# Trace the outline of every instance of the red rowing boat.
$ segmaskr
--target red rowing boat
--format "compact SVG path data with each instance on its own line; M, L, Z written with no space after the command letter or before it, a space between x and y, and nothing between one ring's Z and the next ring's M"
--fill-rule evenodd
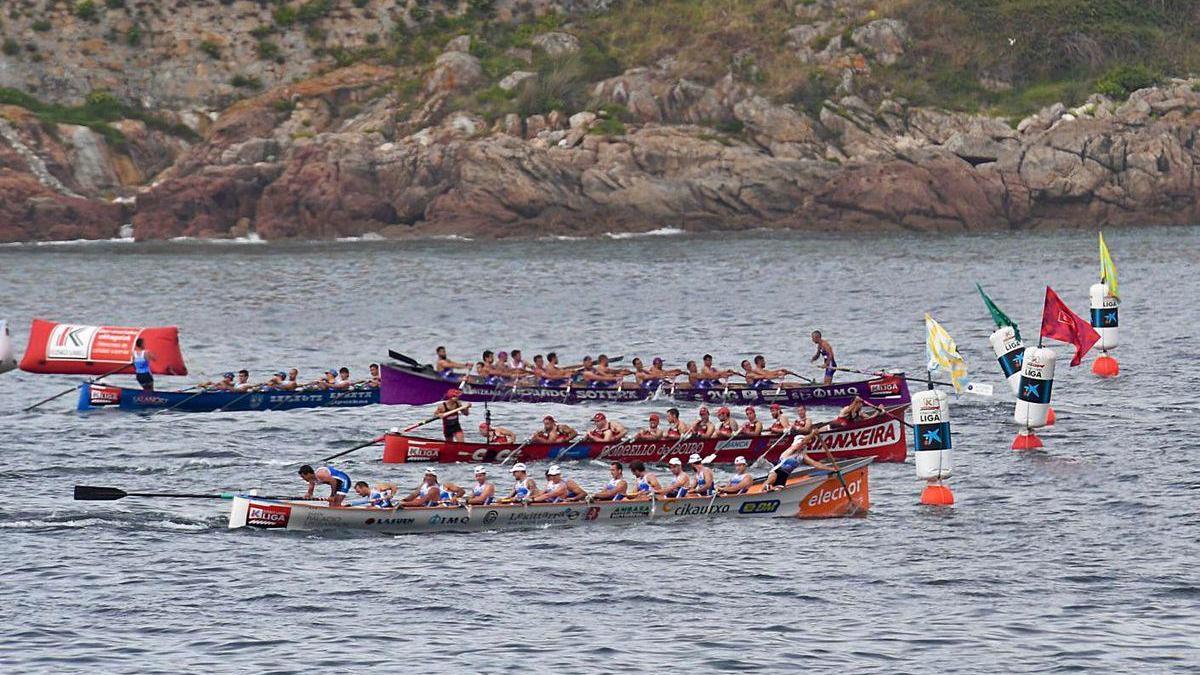
M715 455L715 464L732 464L737 456L743 456L752 463L765 453L768 461L774 462L790 443L787 439L779 442L779 435L737 436L731 439L697 439L680 442L676 439L652 440L631 440L607 443L586 441L576 444L572 442L519 444L514 443L452 442L389 432L385 437L383 462L388 463L423 462L454 463L460 462L475 463L583 460L600 458L625 463L637 460L651 462L678 457L685 461L693 452L702 456ZM843 427L821 432L822 449L829 448L836 459L872 457L878 462L905 462L907 450L905 427L902 420L906 404L888 409L887 413L854 421ZM510 455L521 446L520 457L510 461Z

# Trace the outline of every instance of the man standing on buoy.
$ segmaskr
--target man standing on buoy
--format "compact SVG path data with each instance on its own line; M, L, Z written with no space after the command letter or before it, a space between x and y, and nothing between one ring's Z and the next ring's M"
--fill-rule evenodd
M824 358L823 363L825 368L823 384L828 385L832 383L837 366L834 350L829 342L823 338L821 331L815 329L810 336L812 341L817 347L817 351L810 361L815 362L820 358Z

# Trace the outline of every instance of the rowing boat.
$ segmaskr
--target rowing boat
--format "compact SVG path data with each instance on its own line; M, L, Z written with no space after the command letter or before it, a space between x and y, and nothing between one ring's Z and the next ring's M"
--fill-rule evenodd
M141 411L167 409L184 412L249 411L284 410L302 408L337 408L366 406L379 403L379 388L360 389L295 391L291 390L269 390L249 392L219 391L152 391L91 383L81 383L77 409L83 411L97 408L114 407L129 411Z
M674 387L668 382L661 387L647 388L633 384L618 387L560 386L543 386L532 384L491 383L473 378L443 377L430 370L383 363L381 367L381 389L380 402L385 404L424 405L442 401L450 388L458 388L462 393L460 400L471 402L503 402L579 404L584 403L623 403L645 401L661 391L661 395L680 401L735 405L763 405L767 404L837 406L848 405L856 396L873 405L896 405L910 403L910 394L904 374L885 374L863 380L832 384L756 387L736 385L707 388Z
M446 506L387 509L364 507L338 508L312 503L239 496L233 499L228 527L294 530L360 530L391 534L492 530L571 525L618 524L655 520L694 520L728 516L748 518L829 518L865 512L869 507L868 467L872 460L865 458L843 464L842 471L845 487L836 475L816 470L798 471L781 490L764 491L761 483L742 495L670 499L553 503L500 503L482 506Z
M693 453L703 456L714 455L715 464L732 464L739 455L753 462L765 453L767 461L775 462L788 446L788 441L779 442L779 435L740 436L729 439L704 438L679 442L675 439L575 443L570 442L517 444L512 443L456 442L432 439L398 433L385 434L383 461L387 463L420 462L454 463L459 462L479 463L508 462L516 448L521 448L519 460L523 462L581 460L603 458L624 463L639 460L646 462L677 457L684 461ZM837 459L871 458L879 462L905 462L907 451L905 428L902 422L906 405L889 408L887 413L850 422L845 427L822 431L819 451L828 448Z

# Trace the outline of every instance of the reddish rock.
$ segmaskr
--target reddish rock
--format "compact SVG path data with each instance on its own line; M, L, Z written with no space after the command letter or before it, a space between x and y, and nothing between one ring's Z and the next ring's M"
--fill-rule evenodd
M88 239L104 239L116 237L124 220L123 206L83 198L63 196L40 183L31 175L0 168L0 242L23 241Z

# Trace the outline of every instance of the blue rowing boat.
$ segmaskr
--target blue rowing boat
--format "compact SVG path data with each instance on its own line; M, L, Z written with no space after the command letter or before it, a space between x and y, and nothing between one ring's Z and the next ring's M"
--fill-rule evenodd
M148 392L138 389L84 382L80 387L77 409L81 411L110 407L133 411L168 409L181 412L252 411L285 410L301 408L339 408L371 405L380 403L379 388L336 390L269 390L246 392L216 391L193 392L183 391L158 391Z

